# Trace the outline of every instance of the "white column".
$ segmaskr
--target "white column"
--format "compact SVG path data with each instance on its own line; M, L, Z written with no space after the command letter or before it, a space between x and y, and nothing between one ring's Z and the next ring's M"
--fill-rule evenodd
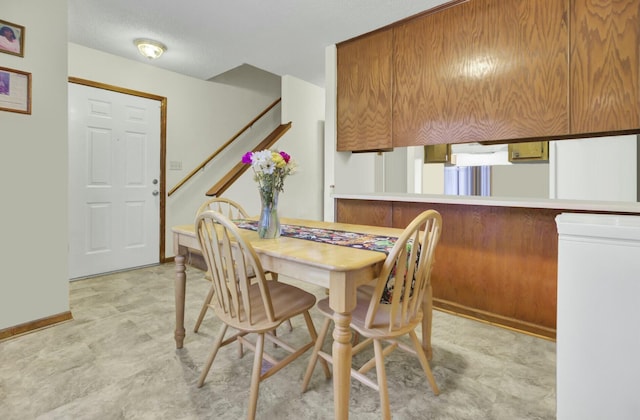
M558 261L557 344L557 420L584 420L595 419L638 420L640 414L640 216L573 214L564 213L556 217L559 236Z

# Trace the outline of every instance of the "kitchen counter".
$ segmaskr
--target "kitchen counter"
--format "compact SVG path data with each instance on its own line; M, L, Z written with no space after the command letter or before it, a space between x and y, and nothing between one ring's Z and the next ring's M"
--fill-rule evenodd
M439 210L443 219L442 235L436 251L436 262L432 275L434 307L536 335L554 339L556 330L558 241L555 219L561 212L640 215L640 203L590 202L567 200L533 199L506 199L486 197L377 193L355 194L336 193L332 196L335 200L336 221L343 222L403 228L419 213L428 209Z
M577 211L628 213L640 213L640 203L624 202L592 201L568 200L533 198L517 198L439 195L400 193L334 193L331 198L338 199L344 199L390 201L422 203L451 204L482 206L513 207L526 208L557 209Z

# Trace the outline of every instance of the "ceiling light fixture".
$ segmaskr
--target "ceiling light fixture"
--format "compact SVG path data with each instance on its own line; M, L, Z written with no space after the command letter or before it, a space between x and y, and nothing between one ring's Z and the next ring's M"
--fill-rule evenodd
M165 45L157 41L152 40L148 39L135 39L134 42L140 53L142 55L150 60L159 58L167 49Z

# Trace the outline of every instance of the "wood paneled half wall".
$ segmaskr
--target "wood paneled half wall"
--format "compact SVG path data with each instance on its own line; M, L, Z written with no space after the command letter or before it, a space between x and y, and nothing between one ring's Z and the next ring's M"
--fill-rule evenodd
M369 201L338 199L336 203L336 217L339 222L369 224L402 228L423 210L434 209L440 212L443 218L443 231L436 253L436 260L432 276L434 307L547 338L555 340L556 328L556 316L557 256L558 244L555 218L563 209L551 209L407 202Z

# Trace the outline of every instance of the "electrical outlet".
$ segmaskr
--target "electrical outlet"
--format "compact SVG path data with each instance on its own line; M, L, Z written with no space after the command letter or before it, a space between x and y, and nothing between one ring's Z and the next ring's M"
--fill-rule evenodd
M169 164L169 169L172 170L182 170L182 162L180 161L170 161Z

